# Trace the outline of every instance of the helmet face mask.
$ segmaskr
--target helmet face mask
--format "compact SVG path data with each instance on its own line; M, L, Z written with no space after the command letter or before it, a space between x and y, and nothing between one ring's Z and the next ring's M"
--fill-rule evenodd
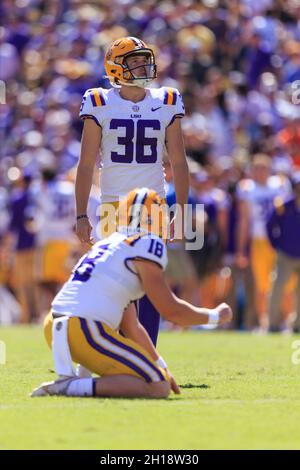
M119 86L123 85L130 86L146 87L157 76L156 71L155 57L152 49L148 48L144 42L136 38L130 37L126 37L115 41L107 52L105 58L105 70L110 81L113 86ZM130 64L131 60L138 57L144 57L144 62L138 60L136 64ZM144 74L140 74L143 69Z
M143 80L147 80L148 83L156 77L156 68L154 56L151 50L144 49L138 52L129 53L124 56L122 65L123 69L123 78L135 81ZM146 62L132 66L128 63L128 59L133 59L136 57L144 58ZM135 73L142 70L144 71L144 75L140 75Z

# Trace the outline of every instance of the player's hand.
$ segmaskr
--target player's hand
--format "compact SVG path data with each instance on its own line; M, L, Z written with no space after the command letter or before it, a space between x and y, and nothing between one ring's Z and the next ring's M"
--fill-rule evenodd
M175 394L181 394L181 393L180 389L175 380L173 376L169 370L170 369L165 369L166 372L168 376L170 381L171 389Z
M92 245L94 242L93 238L91 237L92 227L90 223L88 218L82 218L76 221L76 227L75 231L77 236L82 243L86 243L90 245Z
M233 315L231 307L227 304L223 302L224 303L222 303L216 307L216 309L219 313L219 325L222 325L228 323L232 320Z

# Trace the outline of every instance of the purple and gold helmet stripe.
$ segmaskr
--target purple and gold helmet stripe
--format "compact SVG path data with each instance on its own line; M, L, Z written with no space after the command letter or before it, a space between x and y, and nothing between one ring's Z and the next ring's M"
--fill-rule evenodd
M145 47L141 40L137 39L139 38L131 37L132 36L128 37L133 41L134 45L139 47L141 48Z
M148 189L146 188L142 188L137 191L137 192L135 197L132 203L131 208L129 208L130 212L129 222L129 226L131 226L133 221L136 222L134 223L139 222L137 227L135 228L138 228L140 224L140 218L142 207L144 204L148 195Z

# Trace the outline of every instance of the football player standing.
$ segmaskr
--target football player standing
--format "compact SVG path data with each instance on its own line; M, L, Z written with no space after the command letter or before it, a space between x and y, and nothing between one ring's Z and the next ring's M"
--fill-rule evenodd
M172 168L176 195L176 202L182 209L187 201L189 184L188 170L182 135L180 120L184 115L184 107L181 96L177 89L164 87L158 88L146 88L157 77L154 53L144 42L134 37L126 37L114 41L105 55L105 70L112 86L111 89L96 88L87 90L84 95L79 116L84 120L81 148L81 154L77 172L76 185L77 235L82 242L92 244L91 232L92 228L87 215L87 205L92 182L92 178L97 156L100 149L102 162L100 187L102 207L109 205L117 208L119 199L136 187L151 186L161 198L165 198L164 182L163 155L166 147ZM159 326L159 315L146 297L139 302L139 319L146 329L155 345L156 344ZM174 218L170 225L171 239L174 232ZM102 226L102 237L109 235L109 231Z

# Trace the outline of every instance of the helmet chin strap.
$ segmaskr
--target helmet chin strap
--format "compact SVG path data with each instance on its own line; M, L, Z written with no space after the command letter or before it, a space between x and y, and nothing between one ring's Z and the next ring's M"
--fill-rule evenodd
M138 79L133 83L126 82L119 79L118 80L119 83L117 85L115 82L115 77L113 77L105 76L105 77L110 79L111 85L116 88L121 88L119 87L124 86L137 87L144 88L153 80L151 79Z
M149 79L137 79L132 83L124 82L120 80L120 82L122 85L136 87L144 88L153 80Z

